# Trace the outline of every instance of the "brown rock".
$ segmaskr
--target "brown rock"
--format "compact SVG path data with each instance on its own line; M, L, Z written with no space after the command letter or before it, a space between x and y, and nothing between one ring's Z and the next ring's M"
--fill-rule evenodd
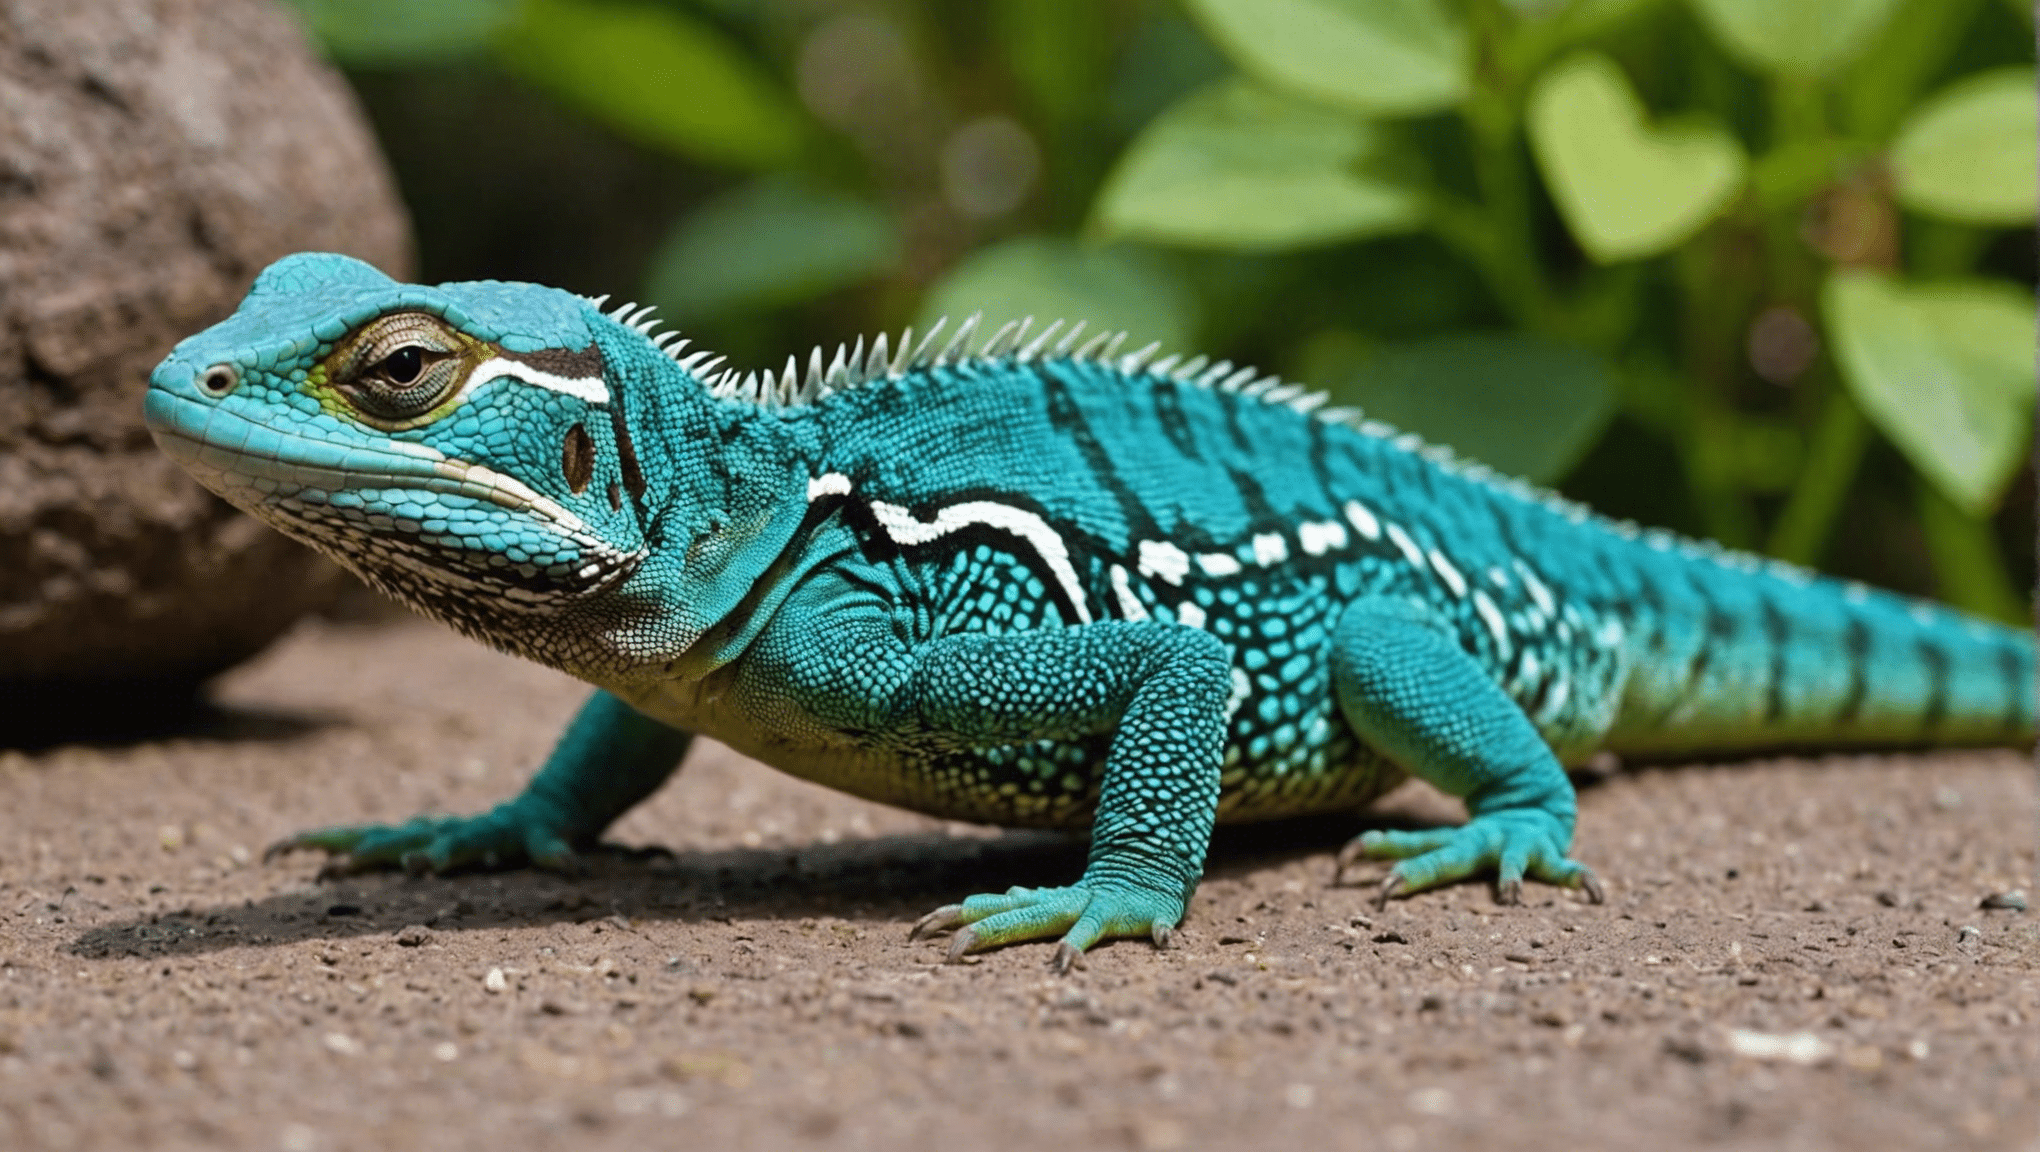
M345 251L403 275L411 260L406 220L389 175L345 83L308 48L284 7L261 0L18 0L0 4L0 698L84 684L186 688L252 653L342 585L338 571L207 494L153 446L140 418L146 374L177 340L227 314L265 263L297 249Z

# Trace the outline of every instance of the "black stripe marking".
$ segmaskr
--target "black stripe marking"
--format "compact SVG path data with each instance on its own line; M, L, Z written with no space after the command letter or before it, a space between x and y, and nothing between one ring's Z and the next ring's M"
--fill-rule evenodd
M1248 402L1235 393L1223 391L1214 391L1210 394L1220 407L1228 433L1236 446L1243 454L1254 455L1257 450L1252 440L1247 434L1241 421L1244 407Z
M1764 721L1774 724L1784 718L1785 706L1786 651L1789 640L1789 625L1787 619L1772 600L1759 594L1766 640L1770 647L1765 702Z
M1279 515L1268 500L1265 492L1256 478L1244 470L1228 468L1227 473L1237 490L1251 527L1264 530L1273 527L1287 527L1284 518Z
M1150 395L1156 420L1165 436L1181 455L1190 460L1203 460L1196 443L1194 432L1182 407L1181 392L1182 385L1168 378L1158 378L1151 385Z
M1950 662L1947 653L1934 641L1924 638L1915 641L1916 651L1925 667L1929 682L1928 695L1921 715L1921 725L1923 732L1938 727L1946 717L1949 701Z
M1849 681L1835 719L1842 724L1853 724L1859 717L1867 696L1867 669L1871 638L1870 630L1863 620L1852 615L1843 636L1843 646L1849 674Z
M2002 721L2002 727L2011 732L2022 731L2026 726L2033 707L2034 684L2024 668L2019 650L2007 645L2000 645L1996 650L1997 660L2002 677L2008 688L2007 708Z
M1159 528L1146 506L1118 474L1108 453L1090 428L1066 382L1052 371L1042 371L1041 380L1050 425L1071 439L1099 483L1109 491L1118 503L1130 540L1161 540L1169 538Z
M1330 448L1326 422L1312 417L1305 423L1309 440L1308 461L1319 492L1323 493L1327 499L1333 499L1334 485L1330 469L1329 452Z

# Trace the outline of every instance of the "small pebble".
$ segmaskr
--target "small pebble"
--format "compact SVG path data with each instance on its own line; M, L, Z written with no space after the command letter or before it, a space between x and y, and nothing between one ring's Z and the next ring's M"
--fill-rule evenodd
M507 978L503 970L499 967L489 969L483 980L483 985L486 991L493 994L498 994L507 990L508 986Z
M1810 1032L1769 1033L1743 1029L1730 1029L1727 1036L1728 1048L1736 1055L1757 1060L1785 1062L1803 1066L1824 1063L1837 1055L1833 1044Z

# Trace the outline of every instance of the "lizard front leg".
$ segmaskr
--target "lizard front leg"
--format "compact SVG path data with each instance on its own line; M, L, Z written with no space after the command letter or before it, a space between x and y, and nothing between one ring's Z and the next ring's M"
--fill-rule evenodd
M607 826L654 791L674 772L692 736L646 717L604 690L595 692L581 708L523 793L485 813L469 816L418 817L400 825L345 825L305 831L269 847L266 857L301 848L321 849L336 856L325 874L344 874L398 866L417 872L440 872L467 865L509 866L528 862L556 870L569 870L576 865L575 848L591 846Z
M1593 872L1567 857L1576 815L1576 796L1557 758L1525 714L1429 611L1399 599L1380 597L1359 600L1345 609L1335 633L1332 660L1334 687L1343 714L1360 737L1414 775L1465 801L1471 818L1463 827L1413 832L1367 832L1341 852L1340 871L1360 857L1398 860L1381 887L1379 902L1494 869L1502 903L1517 903L1525 875L1562 886L1583 887L1597 903L1603 894Z
M1168 623L1116 621L1002 635L954 634L906 647L887 618L873 611L855 619L839 607L820 627L763 639L738 691L760 710L792 697L821 723L878 744L984 747L1112 734L1102 774L1087 868L1072 886L979 895L937 910L915 926L915 937L955 929L949 955L1060 935L1057 964L1064 968L1100 938L1141 935L1163 942L1179 922L1199 879L1216 815L1231 665L1224 645L1208 633Z

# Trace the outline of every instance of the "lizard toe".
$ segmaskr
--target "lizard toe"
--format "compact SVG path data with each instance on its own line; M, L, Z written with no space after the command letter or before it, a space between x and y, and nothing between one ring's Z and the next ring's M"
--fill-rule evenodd
M1105 938L1145 936L1164 946L1183 915L1182 900L1122 883L1081 882L1067 887L1034 889L1015 888L1002 895L982 894L936 910L918 921L909 937L917 939L955 928L947 955L951 962L968 953L1018 943L1060 937L1055 967L1066 972L1076 956Z

